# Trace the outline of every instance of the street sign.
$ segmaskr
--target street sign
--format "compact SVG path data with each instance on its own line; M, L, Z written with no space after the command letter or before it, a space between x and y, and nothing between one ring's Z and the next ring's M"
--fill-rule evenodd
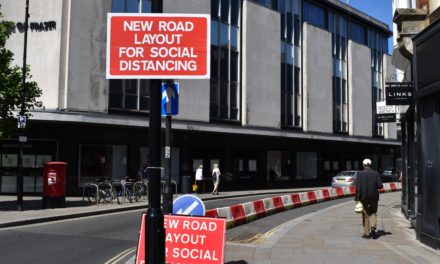
M26 126L26 120L27 122L26 116L22 115L19 115L17 119L17 124L18 128L25 128Z
M395 113L393 114L377 114L376 117L376 123L394 122L396 122L396 115Z
M226 227L226 218L197 217L170 215L164 215L165 241L166 245L165 252L165 257L166 263L180 263L217 264L224 264L224 251ZM143 212L136 256L136 264L145 264L145 229L146 221L145 214Z
M143 14L109 13L107 17L107 65L106 73L107 79L206 79L210 79L210 16L203 14Z
M387 114L396 113L396 107L393 105L387 105L386 102L382 101L378 101L380 102L376 102L376 113L379 114Z
M396 120L396 107L393 105L387 105L386 102L382 101L380 102L376 102L376 123L389 122L395 122Z
M162 116L169 116L176 115L178 114L179 100L179 84L177 83L163 83L162 86L162 101L161 105L162 109Z
M202 200L196 196L192 195L183 195L174 200L173 205L173 214L185 215L200 216L204 216L205 214L205 206Z
M414 87L414 83L410 82L386 82L385 86L386 94L386 104L389 105L409 105L412 103L413 99Z

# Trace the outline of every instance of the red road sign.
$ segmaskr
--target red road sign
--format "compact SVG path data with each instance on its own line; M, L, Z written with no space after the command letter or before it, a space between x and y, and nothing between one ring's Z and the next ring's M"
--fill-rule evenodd
M186 263L211 264L224 263L224 252L226 225L226 220L222 218L196 217L172 215L164 215L164 225L166 232L165 238L166 246L166 263L178 263L182 264ZM145 212L142 217L136 260L136 264L145 264Z
M180 14L141 14L109 13L107 20L107 65L106 74L108 79L127 79L131 78L148 79L201 79L210 77L210 15Z

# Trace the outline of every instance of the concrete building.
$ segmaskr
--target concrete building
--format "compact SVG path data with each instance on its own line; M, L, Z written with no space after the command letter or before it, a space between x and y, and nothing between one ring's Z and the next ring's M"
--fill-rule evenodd
M222 189L245 189L271 187L317 185L330 185L331 177L341 170L360 169L362 158L369 157L377 169L395 166L396 151L401 145L397 140L395 123L376 123L376 102L384 99L384 83L387 75L395 72L387 51L387 40L391 35L387 25L336 0L275 0L271 1L231 0L163 0L164 13L198 13L211 15L211 77L204 80L174 80L180 83L180 104L179 115L173 118L172 155L171 177L179 184L185 175L193 175L199 164L204 164L205 176L210 177L212 164L219 163L222 174ZM136 175L139 165L148 162L148 143L149 80L105 80L107 12L151 12L151 2L147 0L32 0L30 7L30 28L28 44L28 62L34 79L43 90L43 108L33 110L26 132L30 141L25 146L25 192L36 193L41 192L41 168L46 160L68 161L68 193L79 193L81 186L101 176L114 180ZM0 186L1 193L15 193L17 157L16 140L1 141ZM1 12L17 25L8 43L20 65L23 45L24 1L12 1L0 0Z
M434 248L440 249L440 223L439 219L440 211L440 172L438 165L440 146L439 142L440 126L440 97L439 74L435 66L440 55L438 49L440 42L440 1L417 0L406 3L396 3L396 7L393 20L396 25L397 44L393 54L394 65L402 71L404 76L408 76L405 81L413 83L415 88L413 102L407 106L401 118L402 134L402 152L403 168L402 197L402 211L416 229L417 238L422 242Z

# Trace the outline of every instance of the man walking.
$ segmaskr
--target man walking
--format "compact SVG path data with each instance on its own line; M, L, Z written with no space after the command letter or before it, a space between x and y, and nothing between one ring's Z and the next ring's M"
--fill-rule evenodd
M372 238L377 238L376 228L377 220L377 212L379 196L379 191L383 186L379 173L371 168L371 159L363 159L363 165L364 169L358 172L355 183L356 189L355 201L359 201L363 204L363 209L362 218L364 231L362 237L367 239Z

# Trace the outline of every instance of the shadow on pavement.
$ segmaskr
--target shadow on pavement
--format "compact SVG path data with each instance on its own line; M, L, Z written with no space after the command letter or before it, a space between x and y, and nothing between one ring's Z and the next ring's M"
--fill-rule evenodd
M381 236L392 235L392 234L393 233L382 230L378 230L376 232L376 236L372 238L374 239L377 239L381 237Z
M224 263L227 264L247 264L249 263L243 260L238 260L240 261L231 261Z
M27 200L23 201L23 211L44 209L42 207L42 200L30 200L26 201ZM0 211L16 211L17 209L17 202L15 201L1 201L0 204ZM90 206L95 205L87 201L66 201L66 208L69 207L78 207Z

